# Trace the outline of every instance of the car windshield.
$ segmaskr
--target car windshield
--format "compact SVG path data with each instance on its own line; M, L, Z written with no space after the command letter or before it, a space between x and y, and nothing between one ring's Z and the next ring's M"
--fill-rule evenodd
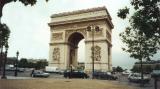
M137 77L141 77L141 74L133 74L133 76Z
M35 71L35 73L39 73L39 74L44 72L42 71Z

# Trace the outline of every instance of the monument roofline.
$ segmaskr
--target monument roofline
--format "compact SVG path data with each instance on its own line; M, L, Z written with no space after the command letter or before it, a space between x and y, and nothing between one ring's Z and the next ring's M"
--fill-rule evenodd
M65 12L57 14L53 14L51 17L51 22L47 24L50 26L51 26L66 24L80 22L90 21L99 20L106 20L112 30L114 27L111 20L112 20L110 15L105 6L101 7L99 7L87 9L80 10L68 12Z
M53 18L65 16L72 15L85 13L97 11L106 10L106 11L108 15L110 20L112 20L112 19L106 7L104 6L102 7L98 7L86 9L79 10L67 12L64 12L56 14L51 15L51 18Z

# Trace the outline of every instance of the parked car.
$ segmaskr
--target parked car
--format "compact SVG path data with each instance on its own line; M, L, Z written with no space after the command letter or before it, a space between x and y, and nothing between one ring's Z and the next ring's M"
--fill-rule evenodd
M82 71L72 71L72 72L68 70L65 70L67 71L63 71L65 72L63 73L65 78L89 78L88 74L87 74Z
M142 80L143 82L144 83L149 83L150 81L150 77L143 75L143 81L141 78L141 74L139 73L133 73L129 75L128 78L128 79L130 82L141 83Z
M19 68L18 66L17 71L22 72L26 71L25 70L25 68Z
M45 77L45 78L49 77L50 74L48 73L46 73L40 70L33 70L31 74L32 77Z
M123 74L121 75L127 76L131 73L127 71L125 71L121 73Z
M118 77L109 72L94 72L94 78L99 79L110 80L114 80L118 79Z

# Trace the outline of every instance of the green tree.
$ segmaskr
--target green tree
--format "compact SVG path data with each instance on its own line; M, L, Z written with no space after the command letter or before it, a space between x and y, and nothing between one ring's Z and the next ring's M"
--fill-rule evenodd
M0 22L0 43L1 53L3 49L3 46L8 45L8 41L10 33L10 31L7 25L5 24L1 24Z
M132 29L128 27L124 32L120 33L120 35L122 42L126 44L125 47L121 48L124 49L122 50L127 52L130 53L130 57L132 57L136 59L139 59L141 61L143 59L150 60L151 57L156 53L157 53L157 51L159 47L156 43L156 42L155 38L147 38L145 34L144 34L140 31L136 29L132 28Z
M153 37L157 39L157 41L160 37L160 0L131 0L130 4L131 4L132 7L133 5L136 14L130 16L133 17L133 21L129 23L132 23L132 27L133 27L138 30L142 31L148 38L152 38ZM120 9L118 13L118 17L123 18L121 19L125 19L129 13L130 10L131 9L126 6L124 9ZM159 44L159 41L156 42Z
M154 55L160 48L160 11L160 0L131 0L131 4L134 8L135 12L129 19L130 27L125 30L125 32L121 33L122 41L125 43L128 48L123 48L123 50L130 53L130 56L136 59L139 59L141 64L141 77L143 80L143 71L142 60L145 59L150 59L150 57ZM117 12L119 18L125 19L129 13L129 9L131 8L125 7L124 9L120 9L118 13Z
M140 73L141 71L139 66L135 66L135 64L131 70L133 72L135 72Z
M7 25L5 24L1 24L0 22L0 65L2 65L2 59L3 49L4 47L8 47L8 41L10 33L10 31Z
M1 22L1 18L3 14L2 11L3 11L3 7L7 4L13 2L17 2L18 1L25 5L25 6L30 5L32 6L36 4L37 0L0 0L0 24ZM47 1L49 0L45 0Z
M154 37L150 38L146 37L146 35L142 32L139 30L132 28L126 28L126 30L120 34L120 36L122 40L122 42L126 44L126 47L123 48L123 50L129 53L130 53L130 57L132 57L136 59L139 59L141 66L140 64L141 68L140 66L141 72L141 77L143 81L143 70L142 62L145 58L145 60L150 60L150 56L151 58L156 52L157 54L157 51L159 47L156 43L156 40L154 40ZM143 84L143 83L142 81L142 86Z
M21 59L18 63L18 67L27 68L28 66L28 60L25 58L21 58Z
M36 63L30 62L29 61L27 67L30 68L36 68Z
M123 68L119 66L117 66L115 70L117 71L115 72L123 72Z
M38 62L37 60L36 67L34 68L39 69L44 69L46 65L47 66L48 66L48 62L45 60L39 60Z

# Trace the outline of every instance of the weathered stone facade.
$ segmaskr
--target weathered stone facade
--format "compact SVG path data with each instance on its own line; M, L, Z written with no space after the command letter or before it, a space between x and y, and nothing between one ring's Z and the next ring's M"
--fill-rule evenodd
M94 44L95 44L94 48L94 52L95 70L99 70L106 71L111 70L112 66L111 49L112 46L111 41L111 37L113 26L110 15L105 7L99 7L97 8L93 8L85 10L81 10L70 12L66 12L58 14L55 14L51 16L51 21L49 24L51 33L50 40L49 62L49 66L55 66L60 68L61 69L66 69L70 67L71 65L75 67L76 67L78 63L77 60L78 44L80 40L85 39L85 70L87 71L91 71L92 69L92 47L93 47L92 43L93 39L92 36L92 32L88 32L87 29L88 26L98 26L100 30L98 32L94 32ZM58 54L57 52L58 49Z

